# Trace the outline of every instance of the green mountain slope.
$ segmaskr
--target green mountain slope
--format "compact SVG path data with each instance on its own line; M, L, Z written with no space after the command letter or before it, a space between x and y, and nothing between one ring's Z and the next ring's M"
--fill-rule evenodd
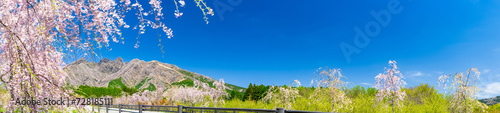
M206 83L211 86L209 87L214 87L213 85L214 79L209 77L203 76L195 76L195 73L180 69L178 71L183 74L190 77L186 77L186 79L182 81L172 83L172 85L181 85L192 86L194 85L194 81L190 78L192 78L196 80L200 81L204 83ZM241 92L245 90L245 88L231 84L226 83L225 85L231 89L227 89L236 91Z
M488 105L493 105L499 103L500 103L500 96L495 97L486 99L480 99L479 101Z

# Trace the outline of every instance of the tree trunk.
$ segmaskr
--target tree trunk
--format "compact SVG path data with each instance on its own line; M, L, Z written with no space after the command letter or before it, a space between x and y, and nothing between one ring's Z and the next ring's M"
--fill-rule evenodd
M335 98L333 94L332 99L332 112L336 111L335 110L334 106L335 102Z
M334 105L334 101L332 104L332 112L336 111L335 110Z
M392 98L392 102L393 108L392 106L393 113L395 113L394 106L395 108L394 100L395 102L394 97L394 93L393 91Z
M394 100L395 94L395 90L396 90L393 86L392 91L392 102L393 108L392 106L393 113L395 113L394 106L395 108L395 103L394 105L395 99ZM392 74L390 80L392 85L393 83L394 85L394 79L393 81L394 77L394 74Z
M465 107L465 111L463 112L467 112L467 91L468 81L470 74L471 73L468 73L467 78L465 82L465 86L464 86L466 90L465 89L464 95Z

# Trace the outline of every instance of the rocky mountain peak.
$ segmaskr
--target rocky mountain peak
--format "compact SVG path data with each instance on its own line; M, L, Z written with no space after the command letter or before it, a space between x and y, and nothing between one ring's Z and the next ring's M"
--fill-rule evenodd
M99 65L103 65L102 64L110 62L112 60L106 59L108 58L105 58L101 59L98 63Z
M176 82L180 82L186 79L190 79L194 81L198 81L202 80L206 82L211 82L215 81L215 79L199 74L187 71L180 68L172 64L163 63L155 60L147 62L138 59L134 59L127 63L123 62L122 58L119 57L112 61L106 58L101 59L97 65L93 62L88 62L83 58L73 63L82 63L77 65L67 65L64 70L67 72L66 82L74 86L84 85L85 84L90 86L107 87L109 82L116 79L121 78L121 81L126 85L131 87L142 88L148 87L153 84L157 88L165 88L171 84Z
M120 70L124 64L123 60L120 58L118 58L113 61L110 60L106 58L102 59L101 59L98 64L99 65L99 69L97 69L103 73L114 73Z
M174 65L170 64L163 63L155 61L146 62L142 60L136 59L131 60L129 63L125 63L121 57L119 57L112 61L106 58L101 59L96 65L91 65L95 63L86 61L85 58L75 61L73 64L79 63L87 65L68 65L65 69L70 77L67 77L66 82L72 85L81 85L85 84L93 86L105 87L110 81L121 77L124 83L129 86L134 86L138 84L143 80L147 79L145 84L152 84L159 88L164 88L165 86L174 82L178 82L187 76L179 72L180 68ZM147 85L143 86L147 88Z
M117 57L114 61L115 62L123 62L123 59L121 57Z
M88 60L87 62L86 58L83 57L78 60L72 63L69 64L71 65L77 65L83 63L88 63Z

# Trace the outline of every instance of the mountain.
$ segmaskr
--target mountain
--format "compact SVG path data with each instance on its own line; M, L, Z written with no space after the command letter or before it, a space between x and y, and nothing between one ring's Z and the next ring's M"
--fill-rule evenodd
M106 58L102 59L97 63L87 61L84 57L78 60L65 66L64 69L68 75L65 80L70 85L76 86L85 85L103 87L107 87L111 81L112 85L115 83L123 84L127 86L134 87L138 89L142 89L150 87L161 88L165 88L168 86L173 84L180 85L186 84L186 82L200 81L212 85L215 79L199 74L182 69L174 65L155 61L146 62L138 59L134 59L129 62L123 62L122 58L119 57L112 61ZM228 86L228 90L236 90L241 92L243 88L241 87L230 84L225 84Z
M487 99L489 98L485 99L480 99L479 101L488 105L493 105L499 103L500 103L500 96L495 97L491 98Z

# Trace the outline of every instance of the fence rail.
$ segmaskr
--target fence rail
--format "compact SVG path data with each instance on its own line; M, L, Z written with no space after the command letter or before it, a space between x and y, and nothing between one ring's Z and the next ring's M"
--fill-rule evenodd
M192 107L179 105L177 106L169 106L149 105L123 105L121 104L117 105L111 105L99 106L99 108L104 107L106 108L106 113L110 111L118 111L119 113L124 112L132 112L128 110L138 110L133 112L142 113L145 111L166 112L177 113L238 113L242 112L249 113L323 113L321 112L308 111L286 110L282 108L278 108L274 110L272 109L256 109L234 108L226 108L204 107ZM114 109L109 109L111 108L116 108Z

